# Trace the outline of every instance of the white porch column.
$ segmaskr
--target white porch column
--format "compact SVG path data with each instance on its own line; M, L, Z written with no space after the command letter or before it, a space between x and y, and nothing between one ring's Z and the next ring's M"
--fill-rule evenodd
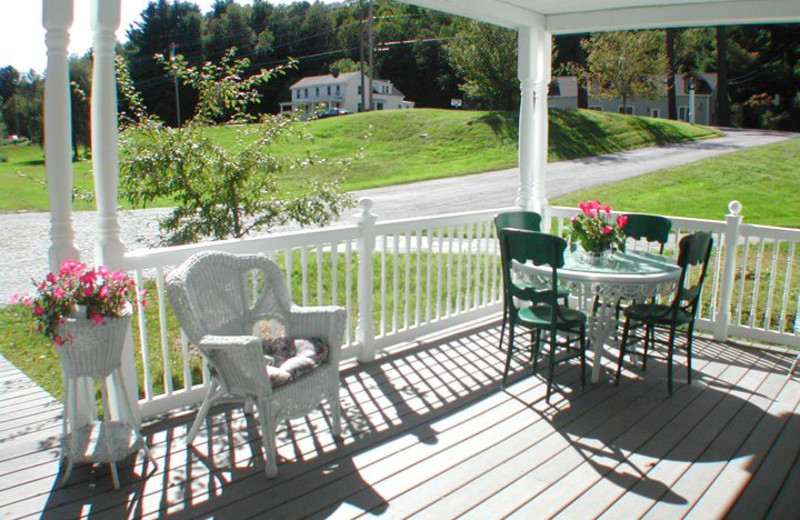
M124 253L124 247L121 241L117 211L118 181L118 154L117 101L115 76L114 49L116 42L115 32L120 22L120 0L92 0L91 9L91 26L94 33L93 42L93 69L91 102L92 148L97 210L97 241L95 249L95 259L98 264L105 264L114 269L122 268Z
M91 25L93 32L93 65L91 107L91 137L97 211L95 257L96 265L105 264L114 270L124 268L124 246L120 237L120 227L117 212L118 186L118 112L116 88L115 59L116 31L120 23L121 0L91 0ZM138 403L138 387L134 361L132 339L129 331L128 338L122 354L122 373L127 387L130 403ZM132 421L139 424L138 407L134 407ZM115 410L114 414L119 416L119 411Z
M44 131L46 166L51 221L49 257L49 266L51 271L56 271L62 261L68 258L79 259L80 253L74 242L74 232L72 218L72 183L73 179L71 147L71 111L68 60L69 29L73 22L73 0L43 0L43 25L46 30L47 64L44 97Z
M533 117L534 121L533 184L533 210L542 213L544 208L547 204L545 186L548 157L548 90L551 79L552 59L552 33L542 30L535 32L537 39L534 50L537 54L536 62L537 66L534 81L534 88L535 100Z
M536 68L536 55L534 47L534 29L530 27L523 27L518 30L518 74L521 97L520 101L518 154L519 160L520 178L515 204L522 209L533 209L533 193L532 189L534 162L534 76Z
M548 133L547 97L551 74L552 34L539 27L521 27L518 31L518 75L521 93L519 129L519 155L520 181L516 204L523 208L541 212L546 204L545 195L545 177L547 161Z

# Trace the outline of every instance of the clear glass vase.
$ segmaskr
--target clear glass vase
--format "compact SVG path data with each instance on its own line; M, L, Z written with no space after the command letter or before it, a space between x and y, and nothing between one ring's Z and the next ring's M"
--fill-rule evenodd
M592 265L602 265L606 263L610 257L612 253L612 249L608 249L601 251L582 251L582 260L586 263Z

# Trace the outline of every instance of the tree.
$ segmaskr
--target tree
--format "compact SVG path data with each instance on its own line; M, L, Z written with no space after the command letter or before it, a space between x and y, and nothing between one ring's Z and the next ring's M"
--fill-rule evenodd
M475 101L478 105L492 109L513 110L519 106L519 84L517 76L517 32L511 30L471 20L460 21L458 34L459 38L445 45L445 50L453 68L464 76L460 86L467 98Z
M80 58L70 56L68 64L69 69L71 92L71 115L73 160L77 160L81 157L80 148L88 151L90 144L90 118L89 95L91 91L92 63L91 55L88 53Z
M169 53L173 43L190 64L197 65L203 62L202 32L203 20L198 6L190 2L159 0L150 2L141 15L141 21L135 24L128 32L129 41L126 45L126 56L130 65L130 74L148 107L162 120L170 124L177 124L178 105L182 114L192 114L196 100L195 92L186 88L180 88L176 99L174 85L174 79L167 74L154 58L157 53Z
M667 79L666 88L667 92L668 119L673 120L678 120L675 85L675 73L676 75L675 61L676 57L675 52L675 45L677 34L677 30L673 28L668 28L665 33L666 45L666 69Z
M264 116L258 125L237 125L235 143L223 146L214 139L210 123L223 119L231 124L251 121L246 108L261 101L256 86L284 73L293 63L248 76L243 72L251 65L247 59L236 60L232 49L216 64L207 63L201 68L189 66L181 55L168 60L162 56L157 59L185 85L199 91L197 111L182 127L170 128L145 113L130 84L122 85L121 90L133 112L125 115L126 125L121 135L121 192L135 206L144 207L158 199L169 198L177 203L173 213L160 222L163 240L171 244L195 242L205 238L221 239L244 236L255 231L294 222L304 225L327 223L352 204L352 198L340 191L338 179L308 184L306 193L292 197L280 192L277 176L293 170L297 176L316 158L292 159L281 156L276 151L285 140L306 137L293 119L284 115ZM120 74L118 82L129 82L125 74Z
M587 67L584 72L588 79L591 94L602 99L621 98L623 110L627 107L627 101L633 98L653 99L662 92L662 87L652 79L665 73L664 57L660 50L663 46L658 33L654 31L596 33L582 43L587 51Z
M721 126L731 126L730 102L728 96L727 53L727 33L725 27L716 27L717 57L717 89L716 102L717 124Z

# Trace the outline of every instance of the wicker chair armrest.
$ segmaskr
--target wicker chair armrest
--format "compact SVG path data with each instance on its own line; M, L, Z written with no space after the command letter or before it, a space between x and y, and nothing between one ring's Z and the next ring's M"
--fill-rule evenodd
M239 347L247 350L252 349L258 353L262 353L261 341L258 337L251 335L237 335L233 336L225 335L204 335L197 346L201 350L227 349Z
M329 358L332 363L338 364L340 357L340 352L346 324L346 311L343 307L333 306L292 306L288 322L288 334L294 337L321 338L327 341L329 348Z

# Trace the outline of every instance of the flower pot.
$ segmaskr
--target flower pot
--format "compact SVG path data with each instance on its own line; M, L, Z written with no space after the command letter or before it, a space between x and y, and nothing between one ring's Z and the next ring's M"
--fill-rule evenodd
M132 314L132 308L130 304L126 304L121 316L104 317L103 323L97 323L87 318L82 317L68 318L58 326L61 336L68 339L61 346L55 347L61 362L62 369L66 377L88 377L105 378L116 368L121 365L121 356Z

